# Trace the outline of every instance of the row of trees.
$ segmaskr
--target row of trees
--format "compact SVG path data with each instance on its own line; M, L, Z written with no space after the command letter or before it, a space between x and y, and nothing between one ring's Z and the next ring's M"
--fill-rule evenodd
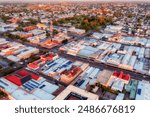
M41 56L36 55L32 55L28 60L29 63L31 63L41 58L39 57Z
M2 34L4 35L3 36L6 38L14 39L24 41L22 42L27 42L29 41L25 38L21 38L20 36L11 34L7 32Z
M98 30L103 26L107 25L105 24L109 24L113 23L112 17L108 16L91 16L79 15L81 16L76 16L68 18L62 19L59 20L54 22L55 25L70 23L76 27L76 28L85 29L86 31L93 30Z
M58 32L55 28L53 31L53 35L57 35L59 32L59 30ZM49 37L50 36L50 32L48 31L46 31L46 36Z
M93 16L88 18L83 18L85 19L81 21L81 25L77 28L85 29L87 31L92 30L96 30L97 31L102 27L107 25L105 24L109 24L112 23L112 18L110 17L103 16L97 17Z
M16 66L16 68L10 67L6 68L8 69L4 71L1 73L1 76L5 76L14 72L18 70L23 68L23 66L19 65L21 66Z
M10 19L12 18L10 16L6 16L4 15L0 17L2 18L1 19L5 22L6 22Z
M31 18L27 20L30 22L19 22L19 24L17 28L16 29L16 30L21 31L23 31L23 28L29 26L33 26L37 24L38 22L39 21Z

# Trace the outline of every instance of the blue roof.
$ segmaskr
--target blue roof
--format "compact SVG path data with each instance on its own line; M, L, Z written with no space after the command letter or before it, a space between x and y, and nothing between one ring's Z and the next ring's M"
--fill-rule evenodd
M137 94L141 95L141 89L138 89L137 92Z

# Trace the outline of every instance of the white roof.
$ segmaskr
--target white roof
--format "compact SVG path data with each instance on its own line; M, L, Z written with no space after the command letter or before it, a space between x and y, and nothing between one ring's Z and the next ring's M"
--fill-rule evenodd
M39 50L39 49L31 47L28 47L26 51L22 51L21 53L16 56L18 57L25 56L26 55L34 52L38 52Z
M131 54L126 54L123 59L122 62L122 64L128 64L129 61L131 57Z
M39 98L43 100L51 100L55 98L55 96L53 96L53 95L48 93L43 90L37 88L33 93L33 95L34 95Z
M98 38L99 39L103 37L103 34L101 33L95 32L94 34L93 32L93 37Z
M95 38L99 39L103 37L104 37L108 38L112 36L112 34L105 33L101 33L95 32L95 34L94 32L92 36Z
M103 70L103 71L99 73L97 81L104 85L106 85L106 84L110 78L110 76L111 76L113 72L108 70Z
M134 64L134 69L139 70L139 71L143 70L144 63L140 61L136 61L135 66Z
M43 82L41 86L44 85L46 85L42 88L41 89L43 90L50 94L51 94L59 88L59 86L52 84L48 82L44 82L44 84Z
M4 89L6 92L11 93L17 89L19 87L14 84L10 82L4 78L1 78L0 81L0 87Z
M112 86L112 89L122 91L124 86L124 82L122 80L118 79L119 80L115 80Z
M21 89L18 89L11 94L12 96L13 97L17 100L39 100L41 99L32 94L30 94L25 91Z
M132 56L130 59L129 63L127 63L131 66L134 66L135 62L136 62L137 56Z
M119 93L116 98L116 100L123 100L125 95L123 93Z
M7 44L9 42L5 40L1 40L0 43L1 44Z
M17 62L21 60L15 56L11 55L10 55L6 57L8 58L8 59L12 61Z
M137 89L136 100L150 100L150 83L142 82L144 81L139 81Z

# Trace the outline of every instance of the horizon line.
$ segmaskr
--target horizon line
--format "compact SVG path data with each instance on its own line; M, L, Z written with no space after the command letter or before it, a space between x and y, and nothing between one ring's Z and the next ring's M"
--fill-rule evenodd
M129 0L122 0L124 1L120 0L83 0L85 1L79 0L71 0L73 1L69 0L62 0L64 1L56 0L43 0L42 1L40 0L41 1L37 0L33 1L35 0L31 1L33 0L27 1L28 0L23 1L17 0L14 1L10 0L6 0L2 1L0 0L0 3L58 3L69 2L67 3L74 2L89 2L89 3L93 2L97 3L97 2L101 3L99 2L103 3L101 2L106 3L117 3L115 2L122 3L134 3L132 2L137 3L150 3L150 1L148 0L133 0L127 1Z

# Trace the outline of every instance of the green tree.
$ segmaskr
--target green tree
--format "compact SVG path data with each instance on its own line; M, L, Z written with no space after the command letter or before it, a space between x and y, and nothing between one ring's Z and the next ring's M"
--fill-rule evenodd
M6 22L10 19L12 18L9 16L4 16L6 15L2 16L1 15L1 19L5 22Z

